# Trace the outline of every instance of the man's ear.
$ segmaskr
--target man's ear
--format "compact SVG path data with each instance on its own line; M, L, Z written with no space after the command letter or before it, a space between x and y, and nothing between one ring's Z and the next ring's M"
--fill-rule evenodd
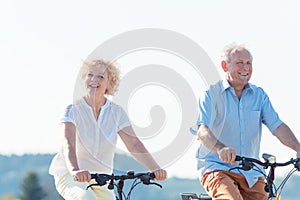
M227 72L228 71L227 66L227 65L226 61L222 60L221 63L222 68L224 72Z

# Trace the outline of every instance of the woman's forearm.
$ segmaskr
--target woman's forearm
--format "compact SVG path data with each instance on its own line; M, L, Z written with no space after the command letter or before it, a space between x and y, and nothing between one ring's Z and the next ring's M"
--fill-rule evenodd
M135 158L137 160L142 164L148 168L149 170L153 171L159 169L160 167L149 152L147 150L143 144L143 143L139 141L138 140L134 146L133 144L133 148L127 150L131 151L130 152Z
M63 128L64 137L63 138L63 148L65 160L67 167L70 172L74 171L79 170L79 168L76 155L76 130L75 126L71 123L64 123Z

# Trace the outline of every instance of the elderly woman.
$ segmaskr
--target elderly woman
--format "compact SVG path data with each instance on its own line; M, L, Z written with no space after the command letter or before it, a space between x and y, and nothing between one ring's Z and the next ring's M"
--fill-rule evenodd
M63 133L63 144L61 149L52 162L49 171L54 177L57 190L65 199L75 199L86 200L100 199L111 200L115 199L113 191L107 189L107 187L95 187L91 190L86 190L87 186L93 182L90 173L112 173L116 142L118 134L131 154L142 164L155 173L156 179L161 180L166 179L167 174L165 170L161 169L135 134L128 117L124 110L118 105L110 101L106 96L114 94L119 84L119 71L115 64L102 60L94 60L84 64L81 73L82 83L85 89L85 94L76 102L68 106L61 122Z

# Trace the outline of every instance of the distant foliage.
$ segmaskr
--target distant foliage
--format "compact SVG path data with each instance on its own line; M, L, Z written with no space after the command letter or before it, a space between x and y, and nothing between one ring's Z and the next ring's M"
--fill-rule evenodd
M6 195L2 197L0 197L0 200L14 200L15 199L14 195L10 194L9 194L7 195Z
M20 156L14 155L8 156L0 155L0 200L21 200L28 199L33 200L37 199L42 200L61 200L63 199L58 193L55 187L53 176L48 174L48 169L54 154L27 154ZM171 177L166 180L158 182L164 187L162 189L154 186L155 185L138 185L132 195L132 199L139 200L170 200L181 200L180 193L183 192L191 192L199 194L204 192L197 178L193 179L186 179ZM117 154L115 157L115 174L121 174L129 170L133 170L137 172L142 172L147 170L133 159L129 156L122 154ZM300 193L299 189L300 181L299 171L288 180L283 190L281 199L288 200L298 200ZM129 182L125 182L124 191L127 193L130 186ZM277 176L276 179L276 186L278 186L282 180L282 177ZM38 198L35 197L35 192L38 192ZM33 175L30 175L29 171L33 171ZM30 194L26 198L25 193ZM33 188L34 193L29 190ZM36 183L32 185L29 183L31 182Z
M36 173L32 171L26 174L23 180L21 187L21 191L20 200L41 200L45 198L47 196L41 185L40 185L37 173Z

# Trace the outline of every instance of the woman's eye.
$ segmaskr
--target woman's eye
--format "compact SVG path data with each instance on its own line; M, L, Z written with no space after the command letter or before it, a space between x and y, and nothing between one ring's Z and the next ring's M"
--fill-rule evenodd
M104 75L95 75L92 73L88 73L87 76L89 79L93 79L92 78L100 80L104 79Z

